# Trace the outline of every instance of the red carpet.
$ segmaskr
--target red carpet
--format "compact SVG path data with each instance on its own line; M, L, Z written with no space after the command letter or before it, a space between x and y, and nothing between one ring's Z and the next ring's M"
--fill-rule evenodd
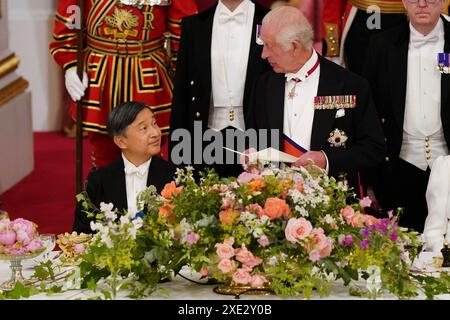
M11 219L20 217L31 220L37 224L39 233L52 233L59 234L64 232L71 231L73 220L75 204L75 139L69 139L62 133L34 133L34 145L35 167L33 172L9 190L0 196L0 200L4 202L1 209L7 211ZM89 143L85 138L84 143L83 164L84 178L90 168L90 152Z

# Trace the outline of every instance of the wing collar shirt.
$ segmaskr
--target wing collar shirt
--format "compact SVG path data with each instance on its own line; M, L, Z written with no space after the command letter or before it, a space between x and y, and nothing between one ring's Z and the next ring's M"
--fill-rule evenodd
M400 158L414 165L418 168L425 171L427 167L431 167L435 159L440 156L449 154L448 148L445 141L442 125L441 116L441 74L437 69L437 57L439 52L443 52L445 40L444 39L444 27L443 22L440 18L437 25L428 35L424 36L419 32L410 24L410 40L408 54L407 85L405 104L405 110L403 128L403 140L400 153Z
M249 0L244 0L234 11L230 11L220 0L215 11L213 26L211 48L212 103L210 111L209 127L217 130L221 130L229 126L245 130L243 110L243 100L250 46L252 39L252 34L255 5Z
M313 50L312 57L295 73L289 73L285 74L286 79L283 133L307 150L310 150L312 128L314 115L314 99L317 95L320 75L320 64L310 75L308 72L316 63L318 59L317 53ZM301 81L297 83L294 79L298 79Z
M137 167L133 164L122 154L122 157L124 162L124 166L126 185L126 190L128 210L132 210L137 211L136 200L138 194L142 191L146 189L149 171L149 167L151 162L151 159L141 165Z

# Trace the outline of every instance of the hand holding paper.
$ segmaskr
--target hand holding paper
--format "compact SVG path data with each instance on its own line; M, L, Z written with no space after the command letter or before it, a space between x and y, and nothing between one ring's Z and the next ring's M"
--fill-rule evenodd
M256 151L252 152L248 152L247 150L243 153L224 147L223 148L227 150L241 155L248 158L251 162L255 160L277 162L294 163L299 159L287 153L278 150L271 147L257 152ZM253 149L247 149L251 151Z
M308 160L312 160L314 164L315 165L323 169L326 169L327 161L323 152L319 151L308 151L295 161L294 166L300 167L301 166L306 166L308 161Z

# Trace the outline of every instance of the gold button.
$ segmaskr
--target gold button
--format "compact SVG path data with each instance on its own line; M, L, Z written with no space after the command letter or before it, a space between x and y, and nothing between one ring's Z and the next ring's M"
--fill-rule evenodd
M194 85L194 81L192 80L190 83L191 87L192 86Z
M200 113L198 111L196 114L197 119L199 116L200 118Z
M428 142L425 144L426 148L429 148L429 143Z
M386 121L386 119L385 118L381 118L381 122L383 125Z
M389 162L390 158L389 160L389 157L385 157L385 161L388 162Z
M192 96L192 101L194 102L196 100L195 95L193 98Z
M428 142L429 140L428 136L427 138L426 136L425 141Z
M337 42L334 40L331 41L333 45L334 44Z
M428 160L430 160L431 156L427 155L426 158Z

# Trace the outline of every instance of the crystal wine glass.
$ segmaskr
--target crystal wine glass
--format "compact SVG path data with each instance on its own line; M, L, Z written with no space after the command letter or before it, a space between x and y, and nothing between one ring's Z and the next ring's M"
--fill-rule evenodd
M46 233L44 234L40 234L39 237L42 242L43 242L43 246L46 248L45 251L42 256L44 260L50 259L50 255L54 248L55 248L56 242L56 235L54 234Z

